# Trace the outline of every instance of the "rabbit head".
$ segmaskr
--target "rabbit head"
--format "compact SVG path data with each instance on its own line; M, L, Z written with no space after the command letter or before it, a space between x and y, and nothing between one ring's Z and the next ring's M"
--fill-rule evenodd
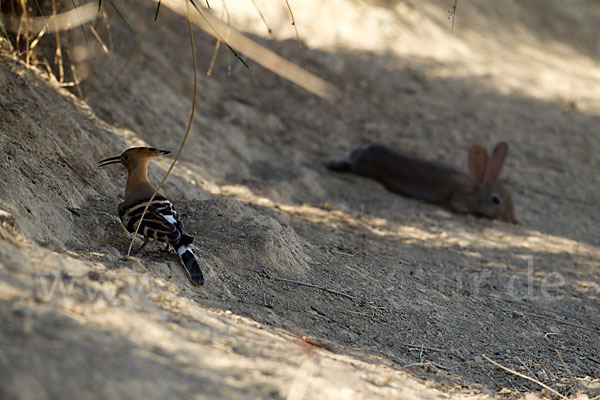
M517 223L515 216L511 193L498 179L508 152L508 145L501 141L494 148L490 157L485 148L479 145L475 145L470 148L468 156L468 167L473 183L473 189L468 192L464 192L452 200L452 207L463 212L494 219L500 219L508 222Z

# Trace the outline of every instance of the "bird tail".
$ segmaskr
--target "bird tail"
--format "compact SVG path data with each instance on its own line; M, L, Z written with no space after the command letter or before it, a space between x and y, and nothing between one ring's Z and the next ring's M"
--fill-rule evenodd
M190 246L182 244L177 248L177 252L187 274L190 279L194 285L204 285L204 278L202 272L198 263Z

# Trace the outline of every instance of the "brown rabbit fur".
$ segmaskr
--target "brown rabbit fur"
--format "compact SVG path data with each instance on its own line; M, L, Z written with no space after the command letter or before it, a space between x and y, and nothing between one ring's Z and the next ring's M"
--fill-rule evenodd
M468 161L469 175L441 162L428 160L406 154L381 144L374 144L364 148L358 148L351 153L350 158L336 158L327 163L328 168L335 171L348 172L374 179L380 182L390 191L424 201L442 205L457 213L469 214L516 223L511 193L498 179L501 170L508 153L508 145L501 141L494 148L490 158L486 149L478 144L469 148Z

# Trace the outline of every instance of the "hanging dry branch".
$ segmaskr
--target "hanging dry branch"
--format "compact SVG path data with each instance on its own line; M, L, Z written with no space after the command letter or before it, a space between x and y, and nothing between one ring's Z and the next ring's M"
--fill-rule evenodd
M191 18L193 23L211 35L221 40L234 49L252 59L257 63L316 95L331 101L335 100L339 95L339 90L331 84L311 73L281 57L238 32L215 17L207 10L198 10L198 13L192 13ZM174 0L162 0L161 4L168 7L175 12L185 17L187 17L186 2Z
M44 29L48 32L53 32L66 30L81 26L83 24L94 20L98 14L98 9L97 4L89 3L65 12L47 16L38 17L34 17L7 15L1 15L2 22L9 30L14 31L18 29L21 34L28 33L32 33L37 34Z

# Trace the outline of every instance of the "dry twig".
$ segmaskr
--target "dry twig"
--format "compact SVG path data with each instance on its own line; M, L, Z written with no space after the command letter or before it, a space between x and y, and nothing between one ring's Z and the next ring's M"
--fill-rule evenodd
M317 95L329 101L333 101L340 96L340 91L336 87L315 75L279 56L243 35L208 12L203 12L202 14L196 13L191 15L192 22L211 35L218 38L232 48L242 53L264 67L276 73L284 78ZM163 0L162 4L168 7L173 11L181 15L186 16L186 8L181 2L174 0Z
M85 101L84 95L82 89L80 85L81 80L78 76L75 66L71 63L70 67L73 78L74 83L80 98L83 101Z
M455 0L454 4L452 8L449 12L448 20L449 19L453 20L452 21L451 30L453 33L454 29L455 18L456 16L457 4L458 0Z
M108 55L109 53L108 47L106 45L101 38L99 34L92 24L91 26L90 24L89 28L93 35L99 43L103 52Z
M78 176L87 184L92 187L95 187L69 162L62 156L57 152L56 153L56 154L63 163L64 163Z
M528 372L533 376L535 376L534 372L517 356L515 356L515 357Z
M496 366L504 370L522 378L533 382L541 386L545 389L555 394L561 398L566 399L567 397L563 395L554 389L536 379L523 374L502 365L491 359L486 355L482 353L481 357Z
M331 293L343 296L351 299L355 299L355 297L349 294L322 286L309 283L300 281L283 278L275 278L275 280L293 283L300 285L305 286L311 287L326 291L330 293Z
M419 356L420 362L416 363L412 363L405 366L403 367L406 368L416 366L426 367L426 366L430 365L440 369L446 370L450 369L449 368L443 365L436 363L432 361L424 361L423 356L424 351L426 348L422 345L420 346L418 346L418 347L420 351Z
M10 30L18 32L19 36L28 33L39 34L43 29L47 32L56 32L70 29L81 26L83 24L94 20L98 14L98 6L92 2L86 4L80 7L76 7L68 11L61 13L57 13L55 5L55 1L52 1L52 15L48 16L35 17L8 15L0 15L1 22L6 23Z
M147 212L149 207L173 169L181 154L190 133L196 108L197 92L197 67L195 47L194 43L192 21L191 21L189 5L186 0L187 10L187 16L191 49L192 57L193 61L194 75L193 98L191 111L188 125L179 149L170 167L150 198L145 207L141 216L140 221L137 225L132 240L128 249L127 256L129 257L131 253L132 247L144 217Z
M511 385L513 389L514 389L517 394L519 394L520 398L523 399L525 398L521 392L520 392L509 378L507 378L507 380Z
M255 0L251 0L251 1L253 4L258 13L259 13L260 17L267 28L268 30L268 34L270 35L272 34L272 30L262 12L255 2Z
M373 318L375 315L375 313L374 310L372 314L368 314L360 312L350 310L346 309L344 309L344 311L350 313L359 315L364 316L369 318Z
M550 332L544 335L545 340L549 343L551 344L564 367L578 395L577 398L581 397L581 393L580 389L575 380L570 370L564 360L560 352L556 346L548 336L557 335L559 334Z
M289 0L285 0L290 16L292 20L292 24L294 27L295 32L297 41L301 56L304 69L308 68L307 67L306 61L304 55L304 50L302 44L297 27L297 26L294 15L293 14L292 9L289 3Z
M430 347L426 347L422 345L407 344L403 344L403 345L412 349L424 349L430 351L445 353L449 353L449 351L442 349Z

